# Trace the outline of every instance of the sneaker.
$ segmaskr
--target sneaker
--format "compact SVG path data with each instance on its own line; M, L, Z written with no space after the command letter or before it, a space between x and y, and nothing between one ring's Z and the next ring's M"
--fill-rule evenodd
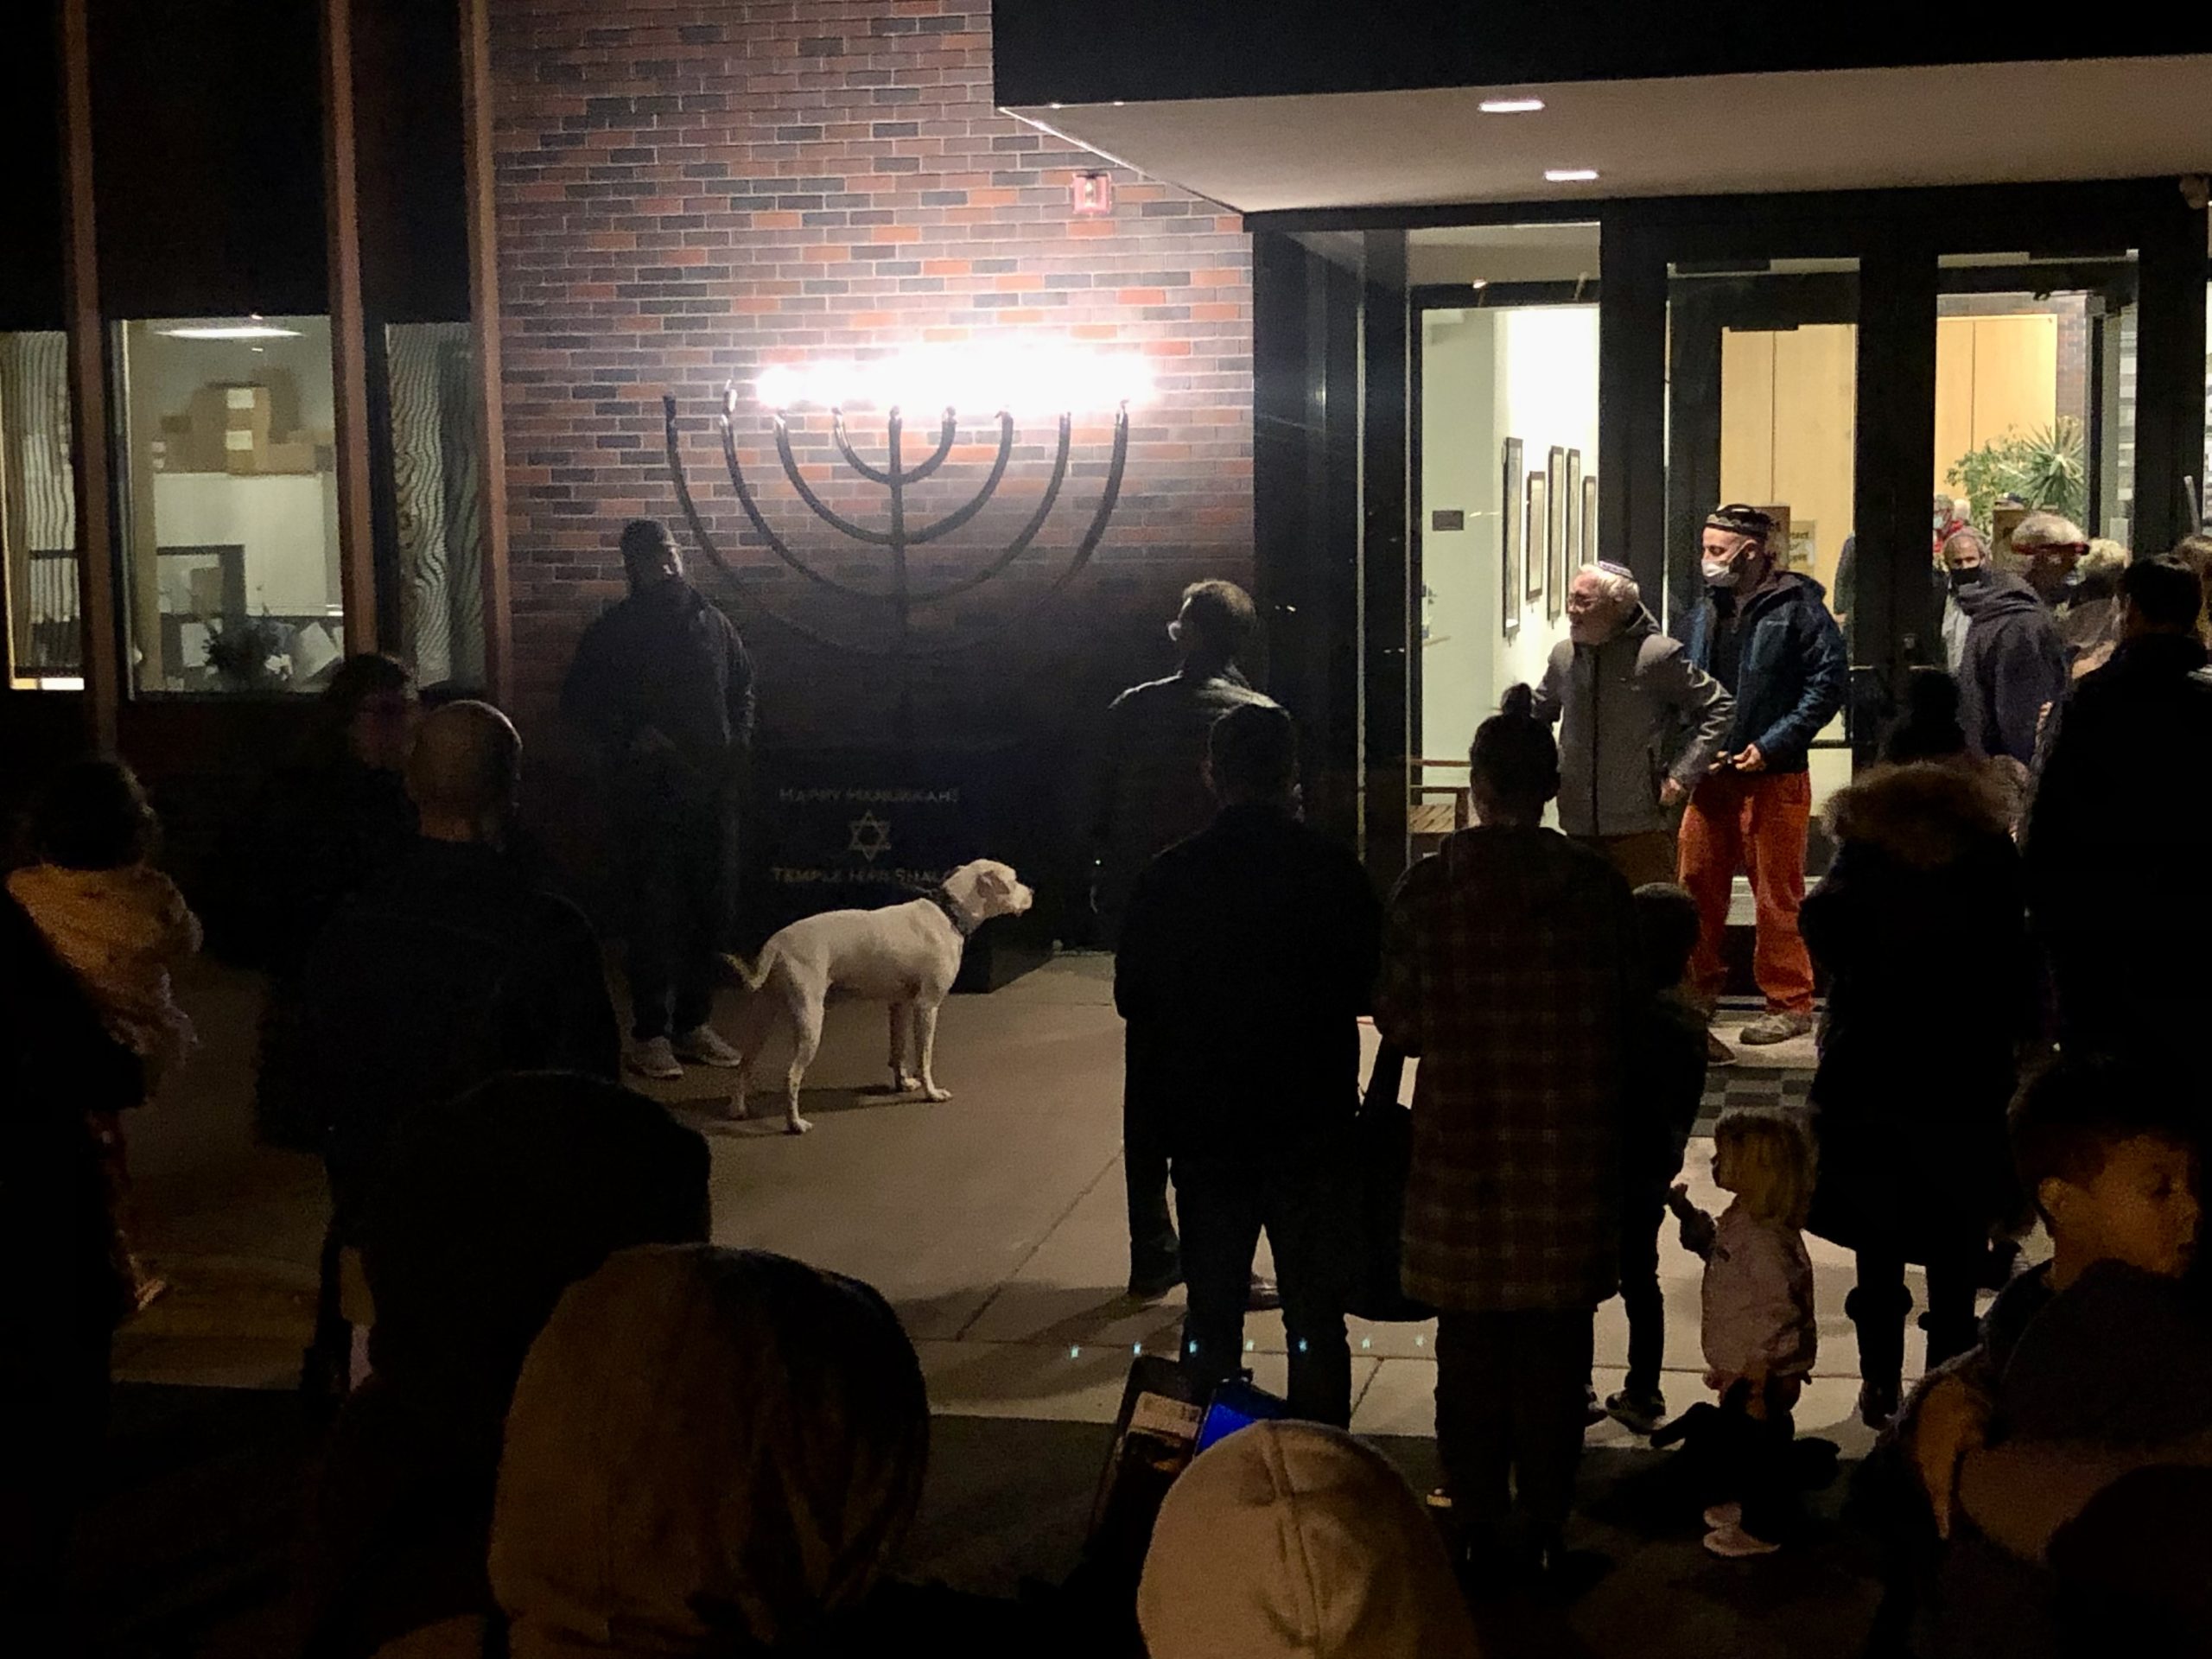
M1667 1418L1667 1405L1662 1393L1656 1389L1649 1391L1624 1390L1609 1396L1605 1403L1605 1414L1641 1436L1649 1437Z
M675 1058L723 1069L735 1068L742 1063L742 1055L709 1026L703 1024L677 1035L671 1046Z
M1736 1053L1714 1033L1707 1031L1707 1063L1709 1066L1719 1067L1733 1065L1737 1060Z
M669 1039L664 1036L655 1036L636 1044L627 1057L627 1063L632 1070L646 1077L659 1080L676 1080L683 1077L683 1071Z
M1739 1033L1738 1040L1746 1046L1769 1046L1781 1043L1808 1033L1812 1030L1813 1020L1809 1014L1775 1011L1752 1021Z
M1703 1541L1704 1548L1710 1553L1723 1559L1748 1559L1777 1553L1779 1544L1759 1539L1744 1530L1739 1521L1734 1524L1715 1528Z
M1737 1502L1725 1502L1707 1507L1702 1513L1702 1519L1710 1530L1725 1530L1741 1527L1742 1504Z

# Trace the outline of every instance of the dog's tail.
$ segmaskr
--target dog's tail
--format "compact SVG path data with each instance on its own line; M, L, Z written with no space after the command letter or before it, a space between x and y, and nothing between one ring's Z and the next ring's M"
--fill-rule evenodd
M731 952L722 952L722 960L748 991L758 991L766 982L773 963L773 954L765 950L755 963L749 963L741 957Z

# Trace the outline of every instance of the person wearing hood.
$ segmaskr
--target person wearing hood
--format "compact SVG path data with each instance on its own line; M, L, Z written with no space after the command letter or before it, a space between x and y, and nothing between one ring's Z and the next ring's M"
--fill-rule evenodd
M2203 591L2189 564L2171 554L2133 563L2121 575L2122 638L2108 664L2083 678L2054 715L2023 840L2033 927L2049 953L2063 1046L2129 1052L2147 1044L2170 1049L2194 1036L2212 999L2196 908L2129 889L2122 877L2184 879L2199 868L2212 811L2212 679L2198 632Z
M1830 977L1828 1014L1811 1094L1819 1160L1809 1230L1856 1254L1857 1284L1846 1306L1859 1333L1861 1418L1878 1427L1898 1409L1910 1262L1927 1268L1926 1369L1971 1347L1976 1338L1975 1299L1990 1228L2014 1209L2005 1119L2033 1004L2022 874L2008 828L2010 802L1997 768L1968 753L1955 683L1937 670L1917 670L1908 684L1908 716L1885 741L1881 764L1833 799L1826 817L1839 849L1833 868L1804 903L1800 918L1809 949Z
M1633 887L1674 881L1677 865L1675 826L1678 812L1719 752L1732 717L1733 701L1716 679L1693 663L1681 644L1661 633L1630 572L1615 564L1585 566L1573 579L1566 605L1570 637L1554 648L1535 701L1539 717L1560 728L1561 785L1557 808L1561 829L1569 837L1607 857Z
M1200 1455L1170 1488L1156 1522L1139 1591L1137 1617L1152 1659L1475 1659L1477 1636L1434 1526L1406 1482L1380 1454L1344 1433L1304 1422L1269 1421L1237 1431Z
M359 1659L406 1631L450 1618L480 1619L493 1605L485 1566L503 1422L525 1355L567 1287L594 1272L614 1252L637 1244L703 1241L710 1223L706 1142L657 1103L602 1078L544 1071L508 1074L438 1109L414 1113L396 1129L378 1179L363 1246L365 1275L376 1304L369 1377L346 1399L327 1448L311 1529L315 1623L310 1659Z
M1630 887L1606 861L1541 823L1559 786L1559 752L1522 684L1476 731L1469 785L1478 822L1408 869L1387 906L1375 1019L1384 1042L1418 1060L1402 1236L1403 1292L1438 1309L1437 1440L1457 1529L1489 1567L1509 1553L1559 1566L1586 1421L1594 1310L1618 1285L1624 1096L1631 1049L1650 999Z
M506 1424L488 1563L512 1659L733 1659L768 1651L868 1655L929 1645L874 1593L919 1508L930 1421L920 1364L894 1313L869 1286L776 1255L694 1245L626 1249L565 1294L524 1362Z
M1691 796L1681 828L1680 881L1697 899L1704 922L1692 980L1708 1009L1715 1007L1726 980L1724 944L1735 874L1747 873L1756 905L1754 973L1768 1012L1743 1028L1739 1040L1757 1046L1783 1042L1811 1030L1814 985L1811 963L1798 930L1811 802L1808 754L1814 739L1843 706L1849 673L1843 639L1816 581L1778 568L1770 544L1774 521L1758 508L1735 503L1711 514L1702 532L1701 564L1707 597L1693 613L1686 650L1691 662L1716 678L1733 698L1732 718L1721 753ZM1716 1037L1713 1060L1733 1058Z
M2063 696L2068 682L2068 652L2051 602L2063 589L2072 560L2069 550L2048 543L2035 552L2023 547L2016 531L2013 547L2029 556L2025 577L1997 569L1978 535L1955 535L1944 548L1948 579L1967 626L1957 670L1961 701L1961 721L1974 751L1991 759L2007 758L2026 766L2035 760L2037 735L2046 709Z

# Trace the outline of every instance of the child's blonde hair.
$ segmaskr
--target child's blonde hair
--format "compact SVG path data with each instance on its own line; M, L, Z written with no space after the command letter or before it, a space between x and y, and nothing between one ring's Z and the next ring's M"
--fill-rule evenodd
M1806 1224L1815 1185L1815 1160L1813 1143L1802 1122L1794 1115L1768 1109L1736 1109L1723 1113L1715 1128L1716 1147L1730 1149L1738 1198L1755 1216L1799 1229Z

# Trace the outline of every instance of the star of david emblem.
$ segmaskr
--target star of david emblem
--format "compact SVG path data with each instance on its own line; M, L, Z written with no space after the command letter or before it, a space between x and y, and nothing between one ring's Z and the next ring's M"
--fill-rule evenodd
M867 810L860 819L849 821L850 837L847 851L857 853L872 866L875 858L890 849L889 826L887 823L876 817L871 810Z

